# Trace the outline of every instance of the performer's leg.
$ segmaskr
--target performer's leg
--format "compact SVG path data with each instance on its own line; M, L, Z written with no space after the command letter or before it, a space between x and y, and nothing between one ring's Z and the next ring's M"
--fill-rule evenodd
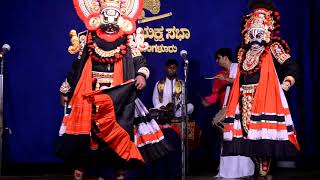
M264 158L260 158L260 163L259 172L260 176L267 176L269 172L271 163L271 158L269 157L262 157Z
M86 170L88 169L90 161L89 158L89 156L81 155L77 155L79 156L75 156L71 159L68 159L67 163L74 169L74 179L77 180L83 180L85 177Z
M75 169L74 174L74 180L83 180L84 178L84 169Z
M116 170L116 180L124 180L126 178L126 174L127 174L125 169L120 169Z
M83 180L85 175L86 169L87 171L88 163L87 165L88 161L83 158L79 158L79 159L73 161L73 166L75 170L74 171L74 179L77 180Z
M109 156L110 160L111 160L110 162L112 166L114 169L114 176L116 180L122 180L127 178L128 170L130 169L129 164L128 162L119 157L115 154L111 153L114 155Z
M252 158L255 164L256 168L255 168L257 173L258 171L259 175L259 176L266 177L268 175L270 168L271 162L271 158L269 157L254 157Z

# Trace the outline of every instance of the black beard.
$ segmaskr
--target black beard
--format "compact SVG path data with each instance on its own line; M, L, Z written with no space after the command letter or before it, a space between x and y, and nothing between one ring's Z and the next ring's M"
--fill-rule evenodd
M102 24L100 27L102 30L108 33L114 33L119 31L119 26L114 24Z
M168 79L173 79L177 77L177 74L167 74Z
M266 46L267 43L264 41L260 42L256 41L253 41L249 43L249 46L251 49L252 45L256 44L260 46Z

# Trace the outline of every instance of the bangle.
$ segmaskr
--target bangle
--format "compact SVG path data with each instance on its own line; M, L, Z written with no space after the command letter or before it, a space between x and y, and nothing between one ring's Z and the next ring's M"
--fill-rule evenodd
M284 83L286 81L290 83L290 86L293 86L295 82L295 79L291 76L286 76L283 81Z
M143 74L146 79L148 79L150 75L150 72L148 68L146 67L141 67L138 71L137 75L138 74Z
M137 75L138 77L139 75L145 77L143 78L147 79L145 74L138 72Z

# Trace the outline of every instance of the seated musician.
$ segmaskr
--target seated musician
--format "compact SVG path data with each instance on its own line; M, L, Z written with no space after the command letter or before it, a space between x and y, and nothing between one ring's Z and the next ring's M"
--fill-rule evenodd
M173 59L168 59L165 65L166 77L156 83L153 94L153 102L154 108L150 110L150 114L154 116L161 128L166 140L172 145L175 150L170 153L166 157L159 160L158 162L154 163L154 168L155 168L153 176L157 179L173 179L180 178L181 174L181 140L179 122L181 122L182 101L181 97L182 93L182 85L183 81L178 79L178 75L177 72L178 68L178 64L177 60ZM187 104L187 113L190 114L193 112L193 104Z
M153 104L155 108L159 110L159 114L158 123L163 124L171 123L172 120L176 120L181 118L182 104L181 106L182 101L181 97L182 93L182 85L183 81L178 79L178 75L177 72L178 68L178 64L177 60L173 59L167 60L165 68L166 72L166 78L161 80L156 83L153 94ZM192 114L194 107L190 102L187 106L187 114Z

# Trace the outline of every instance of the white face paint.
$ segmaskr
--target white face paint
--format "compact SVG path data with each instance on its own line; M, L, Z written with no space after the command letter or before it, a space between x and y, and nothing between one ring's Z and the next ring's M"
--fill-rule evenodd
M251 44L251 48L254 49L259 49L262 45L263 47L263 41L266 41L266 31L262 28L251 28L248 33L249 35L249 44Z
M102 26L105 32L109 34L112 34L118 31L119 29L118 25L117 25L119 18L121 15L119 11L115 8L106 8L101 11L101 18Z
M264 29L260 28L253 28L249 30L250 42L250 43L252 42L256 42L261 43L265 38L265 34L266 34Z
M120 12L118 10L111 8L107 8L103 10L102 9L101 15L102 13L102 23L105 24L117 24L118 19L120 16Z

